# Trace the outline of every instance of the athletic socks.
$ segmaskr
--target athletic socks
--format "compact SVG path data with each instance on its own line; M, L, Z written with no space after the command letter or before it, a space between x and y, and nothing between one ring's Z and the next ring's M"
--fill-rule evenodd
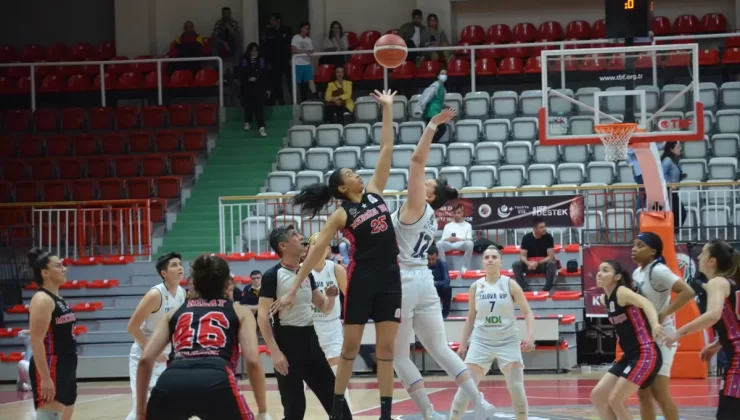
M473 379L470 378L465 381L459 385L459 389L466 395L468 399L474 403L474 406L477 406L482 401L481 395Z
M450 418L452 420L458 420L462 418L466 411L469 403L469 399L460 386L457 391L454 397L451 409Z
M392 408L392 397L384 397L380 396L380 409L381 411L380 420L392 420L391 416Z
M344 396L346 403L347 406L350 412L352 411L351 401L350 398L349 391L348 387L345 391ZM334 373L335 377L336 378L338 366L334 365L330 367Z
M411 392L409 392L409 396L414 402L422 414L423 413L427 413L432 407L431 403L426 392L426 389L422 387Z
M344 395L338 394L334 394L332 412L329 420L344 420L344 407L346 403Z

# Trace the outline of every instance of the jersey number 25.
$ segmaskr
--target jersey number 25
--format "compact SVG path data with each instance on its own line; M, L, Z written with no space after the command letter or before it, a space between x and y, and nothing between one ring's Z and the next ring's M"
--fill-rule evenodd
M229 329L229 322L223 312L214 311L207 313L201 317L194 329L192 325L193 319L193 312L188 312L183 314L178 318L175 332L173 335L173 346L176 351L192 349L194 340L203 348L222 348L226 343L225 330Z

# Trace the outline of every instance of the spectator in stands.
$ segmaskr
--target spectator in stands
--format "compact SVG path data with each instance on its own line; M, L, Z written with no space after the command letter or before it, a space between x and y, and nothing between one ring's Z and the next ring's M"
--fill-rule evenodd
M419 101L414 110L415 116L422 118L425 124L429 124L432 117L440 113L445 107L444 103L446 92L444 85L447 80L447 69L441 68L437 75L437 80L424 90ZM446 124L438 127L433 139L433 143L437 143L443 137L447 130Z
M449 40L444 30L440 28L438 18L436 14L429 14L427 20L427 25L429 37L429 42L422 46L426 47L445 46L451 45L450 44ZM451 51L440 51L436 52L427 52L429 58L434 61L441 60L447 61L451 57L452 53Z
M268 71L266 60L260 54L259 45L253 42L249 44L240 64L241 97L244 108L244 131L250 130L253 115L256 119L259 134L263 137L267 135L265 129L264 106L267 98L270 94L269 88Z
M17 336L23 338L25 349L23 356L24 356L23 360L18 362L18 378L16 386L18 391L24 392L28 392L32 390L29 373L30 365L30 361L33 354L32 351L30 340L29 330L22 330Z
M347 238L341 237L338 247L341 258L341 263L346 266L349 264L350 257L349 255L351 248L351 243Z
M314 50L314 46L310 36L310 24L307 22L302 22L299 29L299 33L294 36L291 42L291 50L294 55L301 54L308 54L309 56L303 55L295 58L295 76L297 85L300 87L301 96L300 100L304 101L309 99L308 91L310 90L311 94L315 96L316 92L316 86L314 82L314 75L312 62L310 56Z
M554 252L554 239L551 234L546 231L546 223L540 218L536 216L533 220L533 231L523 236L520 248L520 259L513 263L513 270L517 282L524 291L530 291L529 285L525 279L525 274L536 273L545 274L545 282L544 291L551 290L557 275L557 263Z
M633 174L634 179L636 184L640 186L636 200L636 210L642 209L642 199L645 193L643 186L643 180L640 166L635 153L632 148L628 148L627 152L627 156L626 163L632 168Z
M438 249L433 245L427 250L428 267L432 272L434 280L434 284L442 303L442 312L443 318L447 318L449 314L452 295L448 267L445 261L438 257Z
M234 57L238 57L238 52L241 51L240 42L241 39L240 26L238 22L232 18L232 13L230 7L222 7L222 18L217 20L214 26L212 37L212 52L214 56L222 56L224 52L229 51Z
M422 23L423 14L421 10L417 9L412 11L412 21L402 25L397 34L406 41L408 48L415 48L427 45L430 41L429 33ZM419 53L408 53L409 60L415 61L419 58Z
M345 112L352 114L354 108L354 102L352 98L352 93L353 85L351 81L345 79L345 72L343 66L336 66L332 79L327 85L325 93L325 116L327 123L345 124L344 117Z
M474 247L472 225L464 220L464 208L462 204L456 204L453 208L453 221L446 224L443 229L442 238L436 245L440 259L446 261L446 251L464 251L464 259L462 267L460 271L464 274L470 265Z
M253 270L250 274L250 284L244 288L240 301L241 304L246 306L250 308L254 314L257 312L257 308L259 301L259 293L261 285L262 277L262 273L258 270Z
M672 183L676 184L686 177L678 165L681 152L681 147L680 142L665 142L661 158L662 168L666 183ZM674 193L669 189L669 193L671 201L671 208L674 214L674 227L677 228L683 224L687 214L685 206L682 205L678 194Z
M291 43L293 36L292 30L288 27L282 25L282 17L280 13L274 13L271 17L270 22L263 36L264 55L268 62L268 66L270 70L271 78L272 94L268 101L268 105L272 104L285 105L285 101L283 87L283 78L286 79L288 86L288 92L292 92L291 67Z
M337 21L333 21L330 26L330 31L324 45L324 51L328 52L347 51L349 50L349 41L347 35L344 33L342 25ZM336 66L343 66L347 60L348 57L343 55L337 55L333 56L323 56L320 60L320 64L333 64Z
M175 39L173 47L174 47L175 57L202 57L204 41L200 34L196 32L192 21L186 21L183 29L183 33ZM180 62L172 63L172 70L190 70L196 73L201 67L201 63L194 61L192 62Z
M227 281L226 290L226 295L231 301L238 302L241 300L242 295L242 291L236 286L235 277L233 273L232 273L229 280Z

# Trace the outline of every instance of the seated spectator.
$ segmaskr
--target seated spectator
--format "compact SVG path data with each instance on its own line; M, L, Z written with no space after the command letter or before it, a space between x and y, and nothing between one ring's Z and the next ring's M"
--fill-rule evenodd
M265 104L270 94L269 88L271 83L268 74L267 62L260 54L259 45L253 42L249 44L240 64L239 71L241 86L241 100L244 107L244 131L250 130L253 116L256 118L257 127L262 138L266 136L264 110Z
M432 272L434 280L434 284L442 303L442 312L443 318L447 318L449 314L452 296L451 291L451 287L448 268L446 262L438 257L438 249L433 245L427 250L428 267Z
M300 90L301 96L300 100L304 101L309 99L308 90L314 97L316 93L316 86L314 80L314 75L311 57L303 55L294 59L295 63L295 76L296 82ZM312 54L314 50L313 42L309 36L310 32L310 24L307 22L302 22L299 29L299 33L293 36L291 43L291 50L293 55L302 54Z
M242 295L242 291L236 285L233 272L230 278L227 283L225 292L228 299L235 302L239 302Z
M188 21L184 23L183 33L175 39L171 53L172 56L185 58L188 57L201 57L203 52L204 39L200 34L196 32L192 21ZM190 70L196 73L201 67L201 62L180 62L172 63L171 71L180 70Z
M250 274L250 284L246 286L242 292L241 297L239 301L242 305L249 307L252 312L256 313L259 300L259 291L261 286L262 274L259 270L253 270Z
M437 242L436 246L438 250L440 259L446 260L446 251L464 251L464 258L463 265L460 271L463 275L470 265L474 246L472 225L464 220L464 208L462 204L456 204L453 208L453 221L448 223L444 226L441 240Z
M344 78L345 72L343 66L337 66L331 81L328 83L325 94L325 108L326 122L345 125L344 114L348 113L352 114L354 107L354 102L352 98L352 92L353 86L352 82Z
M541 218L535 217L533 221L533 231L524 235L520 248L520 260L513 263L513 269L515 276L517 282L524 291L530 291L529 285L525 279L525 274L537 273L545 275L545 284L544 291L548 291L552 289L558 270L554 252L554 240L551 234L546 231L546 224Z
M343 31L343 27L337 20L331 23L329 35L324 44L324 51L328 52L347 51L349 50L349 41L347 36ZM334 56L324 56L320 58L319 63L322 64L333 64L338 67L344 65L349 56L339 55Z
M211 41L212 53L215 56L227 57L230 55L237 56L241 50L240 45L241 36L239 23L232 18L231 10L228 6L222 9L222 17L215 23Z
M449 46L450 44L449 40L444 30L439 27L439 22L436 14L429 14L427 20L427 31L429 35L429 42L422 46L426 47L443 46ZM442 60L447 61L452 55L452 51L435 51L426 53L432 61Z
M412 11L412 21L404 24L399 29L398 34L407 44L408 48L417 48L426 45L430 42L429 34L426 28L422 24L422 20L423 14L421 10L417 9ZM416 52L408 53L408 59L416 62L420 54Z

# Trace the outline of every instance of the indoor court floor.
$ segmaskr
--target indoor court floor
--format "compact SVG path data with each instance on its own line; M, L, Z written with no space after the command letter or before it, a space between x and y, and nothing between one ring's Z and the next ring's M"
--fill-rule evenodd
M572 373L559 375L525 375L525 382L530 408L529 420L598 420L590 405L589 393L602 373L595 372L585 375ZM131 402L129 384L123 381L109 382L87 382L78 384L78 398L73 420L124 420L128 414ZM680 410L680 418L686 420L709 420L715 418L719 381L717 377L707 380L672 380L671 392ZM362 420L379 418L378 394L374 378L362 377L353 380L349 386L355 419ZM30 420L33 409L31 394L17 392L14 385L0 385L0 420ZM439 376L430 376L425 378L429 396L437 411L447 413L457 388L449 377ZM497 418L512 419L511 402L502 376L488 376L480 388L488 400L500 408ZM394 418L401 420L420 420L413 403L397 380L393 409ZM274 420L282 419L282 407L274 378L268 378L268 411ZM308 408L305 417L310 420L327 419L326 415L312 393L307 391ZM244 379L240 383L242 392L251 407L255 407L248 382ZM638 420L637 400L635 396L629 401ZM473 419L472 411L465 419Z

